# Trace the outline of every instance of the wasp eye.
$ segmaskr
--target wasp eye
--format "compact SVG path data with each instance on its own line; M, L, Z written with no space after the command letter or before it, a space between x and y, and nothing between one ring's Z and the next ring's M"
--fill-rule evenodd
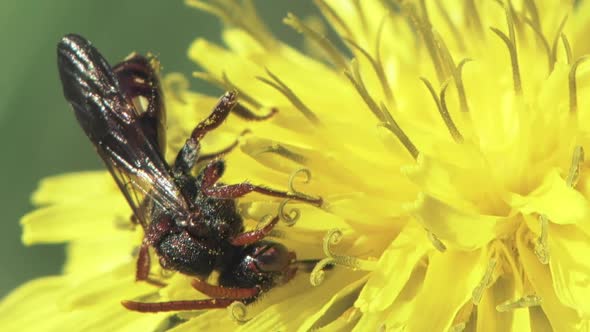
M291 256L288 251L286 247L280 244L276 243L266 244L256 250L253 256L256 262L257 267L262 271L267 272L280 272L284 271L287 266L291 263Z

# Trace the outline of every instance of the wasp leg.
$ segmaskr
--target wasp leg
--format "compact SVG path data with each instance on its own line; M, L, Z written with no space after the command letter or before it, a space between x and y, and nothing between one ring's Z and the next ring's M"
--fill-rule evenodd
M228 91L219 100L212 113L204 120L199 123L194 129L177 156L174 164L173 171L176 174L187 174L195 165L199 161L200 141L208 132L220 126L227 117L232 109L237 104L237 93L234 91Z
M229 199L233 199L241 197L251 192L255 192L274 197L284 198L302 201L310 203L319 206L322 204L322 199L318 198L302 196L294 193L285 192L262 186L251 184L246 182L237 184L214 186L224 172L225 166L224 162L221 160L216 160L207 165L203 171L203 180L201 189L203 193L210 197Z
M149 252L149 244L144 240L140 248L136 265L136 281L144 281L155 286L162 287L166 286L166 284L158 280L153 279L149 277L149 275L151 264Z
M274 228L279 221L279 217L277 216L272 219L273 220L261 229L251 231L242 233L235 236L230 239L231 244L235 246L242 246L254 243L262 239L268 235Z
M260 289L256 287L249 288L227 287L217 286L211 285L203 281L198 279L194 279L191 284L196 290L210 297L220 299L227 299L240 300L254 298L260 293Z
M225 308L235 301L232 299L205 299L203 300L177 301L159 302L148 303L132 301L122 301L121 304L129 310L146 313L166 312L173 311L182 311L199 310L221 308Z

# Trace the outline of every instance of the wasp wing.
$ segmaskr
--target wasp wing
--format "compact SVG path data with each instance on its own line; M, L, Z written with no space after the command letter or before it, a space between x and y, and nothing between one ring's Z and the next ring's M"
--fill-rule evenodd
M171 176L168 167L159 151L160 145L156 138L156 130L144 121L138 111L128 100L120 86L118 78L101 54L83 37L75 35L67 35L58 43L58 66L65 97L72 106L77 119L83 129L94 145L142 225L146 226L150 221L146 207L148 202L155 204L181 218L188 216L187 203Z

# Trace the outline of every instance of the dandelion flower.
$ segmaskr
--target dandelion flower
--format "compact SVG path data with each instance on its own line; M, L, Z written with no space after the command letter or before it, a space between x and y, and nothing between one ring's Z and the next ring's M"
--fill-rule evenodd
M0 304L0 326L46 330L70 328L75 330L138 329L188 331L212 329L223 330L378 330L433 331L544 330L569 331L589 328L590 263L583 257L590 252L589 168L583 155L590 142L587 132L590 79L585 62L588 45L583 42L590 23L590 2L522 1L364 1L318 0L314 1L336 37L326 37L320 20L287 15L284 22L302 34L307 48L302 52L273 37L250 1L187 1L188 5L216 14L225 22L222 47L200 38L191 45L188 55L204 69L194 75L227 90L237 90L246 106L262 114L276 108L279 112L269 121L250 123L232 117L204 146L214 151L250 128L250 133L240 138L240 150L228 154L225 182L249 181L279 188L286 186L322 197L325 202L321 208L290 202L269 201L254 195L239 201L241 214L255 221L280 206L284 219L299 215L295 226L280 225L275 235L303 259L322 259L311 273L300 271L292 282L273 289L240 313L221 310L150 315L127 312L118 304L121 299L159 300L196 298L201 296L190 287L190 277L152 269L169 284L161 289L134 281L134 250L141 241L141 231L126 229L129 210L106 172L71 174L44 180L32 200L41 207L23 218L25 244L68 241L68 260L62 276L41 279L20 287ZM190 130L211 108L215 99L191 92L182 76L170 75L163 81L170 113L168 151L177 151ZM38 308L35 322L22 323L31 308ZM301 184L302 174L314 176L307 184Z

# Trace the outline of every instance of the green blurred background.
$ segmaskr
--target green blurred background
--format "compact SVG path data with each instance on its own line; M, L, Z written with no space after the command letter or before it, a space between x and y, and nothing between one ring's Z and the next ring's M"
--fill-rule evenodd
M215 18L187 6L180 0L129 0L125 1L105 0L99 1L53 0L49 1L0 1L0 11L3 15L0 32L1 49L0 102L0 150L2 154L0 197L3 218L0 223L0 298L25 281L39 276L59 273L64 259L63 245L49 245L25 247L21 244L19 218L32 208L29 197L40 179L46 176L73 171L102 168L101 162L77 124L71 111L63 98L56 67L55 45L64 34L74 32L89 38L113 64L133 51L144 53L148 51L158 54L166 72L179 71L188 74L197 69L186 57L186 51L190 42L200 35L219 42L220 22ZM314 9L310 1L274 0L259 0L256 4L277 35L296 45L301 43L300 37L280 22L289 10L303 17ZM192 81L193 89L209 92L215 91L201 82Z

